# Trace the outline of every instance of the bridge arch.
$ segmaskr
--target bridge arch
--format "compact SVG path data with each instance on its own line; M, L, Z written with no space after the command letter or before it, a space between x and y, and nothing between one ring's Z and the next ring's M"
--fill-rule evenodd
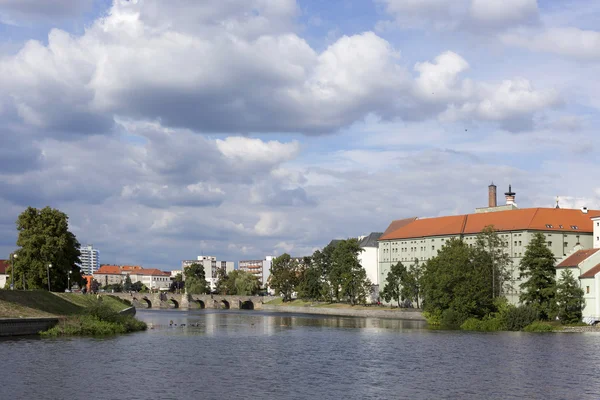
M197 306L197 308L201 309L205 309L205 305L204 301L203 301L199 299L195 299L194 302Z
M222 299L224 300L221 300L221 308L226 309L230 309L230 303L226 300Z
M135 296L132 300L142 305L142 307L148 308L152 308L152 304L150 300L146 297L140 298L135 298Z
M179 302L173 298L169 298L167 301L167 304L168 302L170 308L178 309L179 307Z
M254 310L254 303L250 300L242 301L240 300L239 308L243 310Z

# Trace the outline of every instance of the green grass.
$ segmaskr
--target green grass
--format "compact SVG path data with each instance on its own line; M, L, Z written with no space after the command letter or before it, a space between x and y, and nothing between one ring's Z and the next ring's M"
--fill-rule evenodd
M556 329L555 328L552 324L545 322L539 321L535 321L524 328L525 333L526 332L552 332Z
M98 301L95 296L75 293L50 293L46 291L20 291L0 290L0 318L16 318L39 317L66 316L80 314L88 307L95 305ZM128 305L113 297L107 296L103 296L101 301L115 311L119 311L128 307Z

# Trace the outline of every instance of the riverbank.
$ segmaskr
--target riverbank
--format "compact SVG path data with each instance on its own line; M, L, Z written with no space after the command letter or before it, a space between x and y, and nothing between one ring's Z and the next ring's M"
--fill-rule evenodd
M282 303L280 299L263 304L262 311L271 311L291 313L298 313L322 315L342 316L372 318L380 318L406 320L421 321L425 321L425 319L420 311L415 309L393 309L376 306L352 306L347 304L335 303L327 303L305 302L300 300L296 300L288 303Z
M0 336L9 336L31 335L46 331L52 331L54 335L67 335L71 334L86 335L119 333L145 329L145 324L133 318L135 311L130 305L114 297L105 296L100 300L93 295L87 295L75 293L52 293L45 291L18 291L0 290ZM108 330L105 322L112 324Z

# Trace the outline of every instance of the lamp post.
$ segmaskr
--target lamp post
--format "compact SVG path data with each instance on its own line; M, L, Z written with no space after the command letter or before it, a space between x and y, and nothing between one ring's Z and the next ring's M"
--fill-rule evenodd
M50 262L47 266L47 273L48 285L48 289L49 293L51 291L50 280L49 269L52 268L52 264Z
M68 272L68 289L70 293L71 290L70 281L70 277L72 272L71 270L69 271Z

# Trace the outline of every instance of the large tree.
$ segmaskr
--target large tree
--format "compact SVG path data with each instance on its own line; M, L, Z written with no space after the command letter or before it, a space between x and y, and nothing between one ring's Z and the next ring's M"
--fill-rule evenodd
M524 257L522 259L519 267L521 279L527 279L520 285L522 290L520 297L520 301L525 304L530 305L538 312L540 318L545 320L549 319L554 315L556 310L555 303L556 291L555 280L555 259L553 253L547 246L545 235L538 231L527 246Z
M20 248L16 251L17 257L14 261L13 277L16 288L27 289L48 289L48 275L49 275L52 291L64 291L68 285L68 276L70 270L72 282L82 285L83 281L79 266L80 260L80 244L73 233L69 231L68 216L61 211L47 207L40 209L29 207L17 218L16 225L19 232L17 244Z
M186 293L191 294L205 294L209 292L208 282L206 281L205 274L204 266L198 263L194 263L184 269L185 281L185 287Z
M314 263L302 271L297 287L298 297L303 299L312 300L320 300L324 295L327 289L324 284L321 270Z
M420 309L421 280L423 272L423 266L420 264L418 259L415 259L411 267L403 270L400 279L401 289L400 294L402 299L406 299L416 303L416 307Z
M342 296L352 304L359 302L363 302L370 293L371 285L366 276L366 272L358 260L358 256L362 250L356 237L351 239L343 240L336 244L331 256L331 265L329 273L329 278L335 299L340 302Z
M230 295L256 295L260 290L260 283L257 277L253 274L249 272L240 270L235 270L227 274L226 285L226 293Z
M383 299L387 302L394 300L396 301L399 308L401 304L401 289L402 291L401 280L402 276L406 273L406 268L400 261L396 264L392 265L386 276L386 282L380 294Z
M560 279L557 283L556 288L556 299L558 310L558 317L563 324L568 324L581 322L582 316L582 311L585 303L584 296L584 292L579 283L570 270L564 270L561 275Z
M299 276L301 272L297 261L291 258L289 254L285 253L284 254L274 259L272 263L270 271L271 273L269 285L275 292L277 294L282 296L284 302L290 301L299 281Z
M450 239L435 257L427 261L423 274L422 280L423 310L432 313L442 313L447 310L451 310L460 316L463 320L469 317L482 317L496 310L492 296L492 283L489 277L489 271L474 261L474 251L463 241L459 239Z
M504 296L505 290L511 289L510 275L511 277L510 269L512 265L512 261L508 252L506 243L498 234L493 225L484 228L482 232L477 236L476 247L479 251L476 255L477 261L482 268L486 268L489 272L489 278L491 282L492 298Z

